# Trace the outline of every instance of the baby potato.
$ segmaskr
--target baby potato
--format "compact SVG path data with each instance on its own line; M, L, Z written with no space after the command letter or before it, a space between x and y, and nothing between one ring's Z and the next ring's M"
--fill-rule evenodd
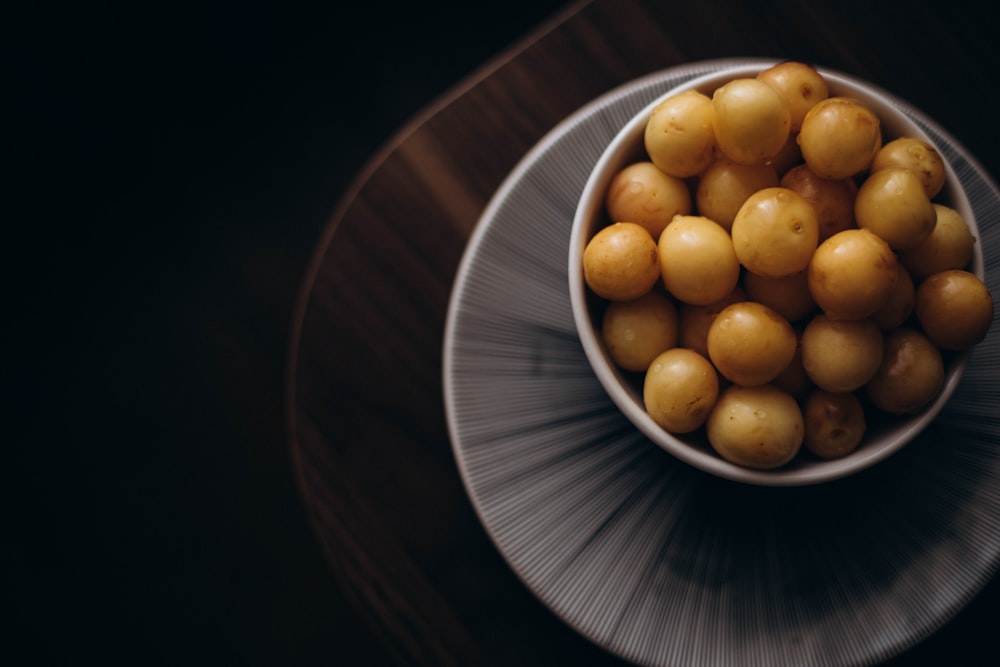
M915 311L922 330L931 341L942 349L955 351L970 348L984 339L992 323L994 307L992 296L987 286L973 273L963 270L947 270L932 275L922 282L916 290Z
M858 188L854 180L850 178L834 179L821 178L805 164L799 164L786 171L778 183L783 187L793 190L811 204L816 214L819 225L819 238L820 242L838 232L855 227L854 204Z
M657 244L662 283L672 295L682 302L702 305L717 302L730 293L737 285L740 274L740 265L735 253L730 236L721 226L704 216L689 215L675 217L663 230Z
M738 259L747 270L762 276L777 278L788 276L806 269L817 246L819 229L818 221L812 205L794 191L780 187L771 187L753 193L740 208L733 221L731 232L732 243Z
M708 331L707 346L710 360L724 377L737 385L754 386L772 382L792 361L795 355L798 339L791 325L773 310L761 304L749 300L727 306L714 319Z
M656 242L645 228L632 222L616 222L599 230L587 244L583 254L584 279L589 288L598 296L614 301L635 299L649 291L656 283L660 273Z
M706 421L706 433L710 444L721 457L735 464L757 469L773 469L785 465L799 453L804 439L804 419L799 405L791 395L769 384L750 387L730 386L721 393Z
M625 370L638 372L645 371L656 356L663 351L676 346L678 338L678 314L676 305L664 291L653 289L636 299L628 301L614 301L609 303L602 318L602 337L609 354L616 365Z
M899 137L885 144L874 157L871 167L872 172L888 167L900 167L908 169L917 175L928 197L932 199L942 190L946 179L946 172L944 162L939 152L928 142L916 137Z
M822 314L817 314L804 328L800 342L803 367L812 382L819 388L832 393L844 393L851 392L865 385L875 374L881 363L883 352L883 333L870 319L850 320L833 320Z
M643 391L644 406L652 419L668 432L679 434L691 432L702 426L717 401L719 390L718 376L710 362L698 353L686 348L671 348L658 355L650 364L644 378Z
M650 160L665 173L678 178L692 177L704 170L715 158L716 143L714 125L714 111L711 97L694 90L688 90L666 98L653 109L644 130L644 144Z
M822 178L835 179L849 178L869 168L874 156L882 146L881 124L877 115L859 101L850 98L835 96L820 101L806 114L797 138L805 163Z
M794 61L784 61L767 68L758 73L756 78L767 83L777 90L785 99L790 111L790 127L792 132L798 131L806 114L815 104L829 96L828 85L822 75L813 67L805 63Z
M716 316L729 305L747 300L747 295L743 287L737 286L727 296L720 300L709 304L699 305L684 303L679 303L679 328L678 345L695 350L704 357L708 358L707 339L709 329Z
M855 200L855 217L858 227L870 230L885 240L893 250L913 248L923 242L931 233L936 223L936 213L933 205L927 196L919 179L915 173L902 167L887 167L870 174L859 187Z
M882 238L865 229L849 229L835 234L819 244L809 265L808 278L810 291L819 308L832 319L862 319L870 316L884 306L894 290L898 275L896 255Z
M897 280L885 304L871 315L871 319L881 330L886 331L902 325L909 319L913 311L915 303L915 287L912 277L902 264L897 262Z
M915 414L932 402L942 388L944 380L944 365L940 350L920 331L904 326L885 333L883 358L879 369L865 387L866 394L874 406L883 411L894 415Z
M716 140L719 148L727 157L741 164L759 164L777 155L784 146L790 134L791 118L788 102L776 89L762 81L752 78L743 78L730 81L716 89L712 96Z
M917 246L902 250L898 254L900 260L910 273L914 280L919 281L935 273L950 269L965 269L971 261L975 244L975 240L967 223L957 210L939 203L933 203L936 222L929 236Z
M615 222L624 221L636 223L646 228L654 239L658 238L661 231L676 214L690 214L692 207L692 198L687 184L682 180L664 173L650 161L644 160L626 166L613 177L606 194L605 205L610 220Z
M803 405L803 412L805 427L804 445L808 450L821 459L830 460L842 458L857 449L861 442L867 427L864 409L858 397L852 393L834 393L818 389L809 394Z
M746 165L738 163L724 156L719 156L699 177L695 192L695 203L699 214L709 218L729 231L736 213L745 201L754 193L765 188L777 186L779 181L774 168L767 164Z
M807 269L797 273L777 278L762 276L749 271L745 272L743 278L743 286L750 299L770 307L790 323L798 322L807 319L816 309L816 304L809 290Z

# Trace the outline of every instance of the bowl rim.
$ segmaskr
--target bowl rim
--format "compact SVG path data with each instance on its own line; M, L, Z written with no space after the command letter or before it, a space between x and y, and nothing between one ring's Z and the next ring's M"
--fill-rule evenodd
M888 458L903 448L935 419L956 389L966 368L971 351L958 352L946 365L945 382L933 403L919 414L907 417L893 429L892 441L877 447L861 447L841 459L819 461L808 466L756 469L729 462L713 451L701 449L668 432L654 422L639 400L626 390L625 374L611 362L600 340L597 324L592 318L582 267L583 248L595 229L588 222L595 218L603 206L603 194L615 172L614 165L624 166L637 151L625 149L639 140L651 111L665 99L684 90L697 89L705 90L734 78L754 76L770 64L766 61L737 64L692 78L659 94L631 117L614 136L593 167L580 195L571 228L568 257L568 273L571 308L578 336L590 365L609 397L639 431L658 446L685 463L721 478L761 486L806 486L837 480L863 471ZM896 129L905 126L908 137L915 135L937 147L937 143L907 111L913 111L903 101L876 85L855 76L817 65L816 69L828 83L831 96L855 97L870 106L884 124ZM950 205L962 214L976 239L981 238L971 203L950 162L942 152ZM985 270L981 244L975 243L971 270L982 279Z

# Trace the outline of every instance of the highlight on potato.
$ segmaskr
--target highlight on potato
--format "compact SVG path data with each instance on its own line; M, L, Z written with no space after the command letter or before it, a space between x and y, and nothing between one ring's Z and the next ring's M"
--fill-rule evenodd
M985 283L971 269L977 239L963 215L942 198L947 166L935 146L920 136L890 136L875 109L852 97L832 95L824 75L807 63L784 61L719 85L710 94L691 89L669 95L650 110L641 134L644 152L618 171L603 194L604 225L586 241L581 260L584 284L600 307L599 336L614 365L641 378L642 404L655 423L670 434L702 433L720 458L744 468L778 469L801 456L834 461L862 447L870 421L909 416L924 410L942 392L949 356L967 351L986 338L993 316L993 298Z

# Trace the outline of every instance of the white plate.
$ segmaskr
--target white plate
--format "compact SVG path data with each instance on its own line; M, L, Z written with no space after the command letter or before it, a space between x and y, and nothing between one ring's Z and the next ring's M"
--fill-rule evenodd
M454 286L444 341L444 396L452 444L470 499L501 554L533 593L578 632L622 658L644 665L854 665L879 663L907 649L942 626L996 574L1000 561L1000 328L995 317L990 335L974 350L964 380L933 424L912 445L862 474L815 487L758 487L713 477L679 461L646 439L615 407L592 372L575 331L568 293L566 254L577 198L604 147L630 117L661 93L689 79L732 65L759 61L726 59L697 63L655 73L609 92L566 119L526 155L493 197L469 243ZM972 202L982 237L987 285L1000 294L1000 192L971 156L928 118L899 101L899 106L924 127L954 166Z

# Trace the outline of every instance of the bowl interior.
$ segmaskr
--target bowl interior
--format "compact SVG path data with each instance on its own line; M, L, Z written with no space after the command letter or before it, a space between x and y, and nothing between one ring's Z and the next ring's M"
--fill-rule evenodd
M936 400L919 414L904 418L870 414L864 441L854 452L840 459L825 462L803 450L789 465L773 470L755 470L727 462L714 452L700 429L693 434L680 436L667 433L645 412L642 394L642 375L620 370L611 360L601 340L600 323L605 302L591 294L583 280L582 255L588 241L601 228L610 222L604 210L604 194L617 171L646 155L643 140L646 120L654 107L667 97L683 90L696 89L710 96L717 87L734 78L753 77L762 69L759 63L727 69L700 77L665 92L635 115L612 140L596 164L583 190L574 219L569 248L569 287L575 324L586 355L600 382L621 411L652 441L676 457L702 470L727 479L760 485L781 486L814 484L843 477L864 469L896 452L921 431L941 410L955 390L968 359L968 352L945 355L946 372L945 385ZM903 110L905 106L880 89L859 79L818 67L828 84L831 96L853 97L864 103L880 117L885 142L900 136L915 136L934 144L934 140ZM934 200L956 209L968 223L976 240L980 237L971 205L951 165L946 164L946 181L942 191ZM977 241L970 270L983 279L984 272L982 249Z

